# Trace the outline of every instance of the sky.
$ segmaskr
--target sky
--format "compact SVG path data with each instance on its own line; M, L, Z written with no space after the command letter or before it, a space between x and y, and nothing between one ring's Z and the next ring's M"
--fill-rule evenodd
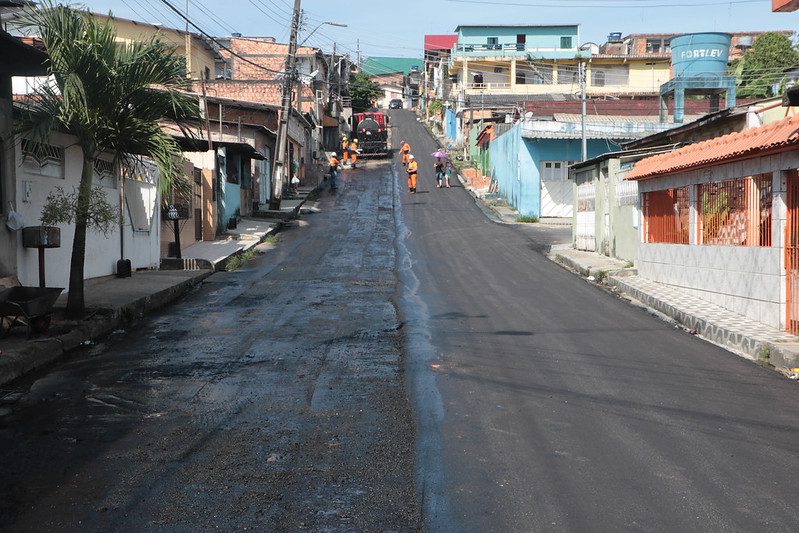
M771 0L422 0L303 0L302 6L306 14L300 40L307 39L306 43L330 51L335 40L338 50L354 55L360 38L360 48L363 56L388 56L421 57L424 33L452 33L457 24L523 24L576 23L581 25L580 38L582 42L604 43L609 32L629 33L723 31L799 30L799 13L771 13ZM206 32L213 35L229 35L232 31L252 36L272 36L287 42L292 0L167 0L183 12L188 2L189 17ZM83 0L79 3L95 11L112 11L120 17L157 22L174 27L184 26L161 0ZM309 35L323 20L348 25L344 28L325 25Z

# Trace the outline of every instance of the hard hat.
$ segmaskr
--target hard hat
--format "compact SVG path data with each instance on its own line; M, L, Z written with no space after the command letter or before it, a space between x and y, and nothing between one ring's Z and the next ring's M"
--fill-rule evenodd
M409 159L413 160L414 159L415 159L414 155L410 154L412 155L409 155Z

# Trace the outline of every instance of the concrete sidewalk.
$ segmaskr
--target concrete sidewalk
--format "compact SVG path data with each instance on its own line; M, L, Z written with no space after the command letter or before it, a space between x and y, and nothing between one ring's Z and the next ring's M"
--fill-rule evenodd
M595 282L607 285L622 295L651 309L682 326L690 332L748 359L769 365L793 378L799 374L795 369L799 368L799 338L696 297L676 287L665 285L638 276L635 268L631 268L630 264L597 253L576 250L567 246L554 246L549 255L551 259Z
M27 339L25 328L16 328L0 341L0 386L57 359L66 353L99 337L110 334L124 325L174 301L218 270L223 270L229 258L255 247L280 229L284 221L249 218L243 218L235 229L227 231L225 236L215 241L201 241L187 247L182 251L183 259L163 258L160 271L135 271L131 278L106 277L85 281L86 317L80 321L65 320L63 310L66 304L66 294L60 297L54 310L53 321L47 337ZM316 188L301 189L292 197L282 201L281 211L294 219Z

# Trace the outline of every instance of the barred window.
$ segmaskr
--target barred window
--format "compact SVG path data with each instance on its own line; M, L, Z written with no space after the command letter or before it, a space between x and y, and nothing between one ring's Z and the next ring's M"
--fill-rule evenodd
M701 244L737 246L771 246L772 199L773 201L772 178L770 174L702 184L697 187L699 222L699 235Z
M30 173L55 178L64 179L64 148L46 143L38 142L27 139L21 140L21 148L23 159L23 168Z

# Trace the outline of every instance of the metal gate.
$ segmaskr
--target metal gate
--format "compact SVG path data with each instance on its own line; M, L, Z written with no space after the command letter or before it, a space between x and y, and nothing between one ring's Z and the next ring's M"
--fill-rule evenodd
M787 289L786 294L786 330L795 335L799 335L799 173L795 170L788 173L787 178L787 201L788 213L785 240L785 261Z
M596 188L594 182L590 182L577 185L577 207L575 231L575 245L577 249L591 251L596 251L596 214L595 210L596 200Z

